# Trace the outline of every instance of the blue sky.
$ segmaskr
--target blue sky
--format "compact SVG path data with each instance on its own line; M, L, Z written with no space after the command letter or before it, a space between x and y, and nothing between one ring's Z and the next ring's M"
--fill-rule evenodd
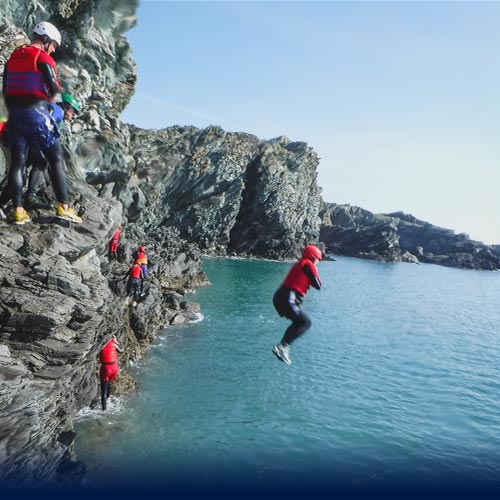
M326 201L356 205L377 213L401 210L422 219L488 243L500 243L500 7L498 2L454 2L198 1L142 0L137 13L138 26L128 32L140 76L133 99L122 115L123 121L145 128L164 128L172 125L221 126L226 130L251 132L263 140L284 135L295 141L306 141L321 157L318 179Z

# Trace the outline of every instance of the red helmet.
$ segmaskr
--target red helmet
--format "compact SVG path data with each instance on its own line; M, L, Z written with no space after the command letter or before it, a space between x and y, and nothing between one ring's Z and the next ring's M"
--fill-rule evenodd
M146 251L145 250L145 247L143 246L139 246L138 250L142 252Z
M320 249L314 245L309 245L304 248L304 249L302 253L302 256L311 260L317 259L320 260L322 259L322 253Z

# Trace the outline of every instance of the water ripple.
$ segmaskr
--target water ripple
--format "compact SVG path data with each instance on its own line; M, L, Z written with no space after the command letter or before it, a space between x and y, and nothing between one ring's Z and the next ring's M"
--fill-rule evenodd
M337 262L319 264L325 289L310 292L304 304L313 321L313 328L291 346L292 366L280 364L271 352L272 345L280 339L288 322L277 317L271 303L271 296L290 264L208 259L205 269L213 286L198 290L196 296L204 315L204 321L167 330L153 350L136 367L141 389L108 421L113 421L113 446L110 450L108 432L98 431L103 440L88 438L96 430L90 414L80 418L77 453L94 465L90 473L99 484L99 470L110 470L112 476L128 483L131 470L162 475L195 470L203 477L214 475L260 481L316 478L367 489L377 486L392 486L410 481L442 489L451 478L477 484L500 484L499 330L500 277L431 266L384 264L341 258Z

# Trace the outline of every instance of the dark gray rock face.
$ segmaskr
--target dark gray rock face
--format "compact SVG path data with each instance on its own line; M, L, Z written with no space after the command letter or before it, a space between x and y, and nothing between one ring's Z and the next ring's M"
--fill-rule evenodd
M204 130L185 127L175 127L153 132L131 127L131 141L134 147L135 167L135 187L143 196L136 196L136 200L147 200L148 221L144 221L150 230L155 224L165 228L176 228L180 233L180 237L196 244L206 253L221 255L231 254L248 255L272 258L288 258L296 256L305 244L318 239L320 220L318 214L321 199L316 180L317 155L304 143L294 143L283 137L268 141L259 141L255 136L239 133L228 133L217 127L211 127ZM137 206L129 200L121 201L133 211ZM124 192L129 196L133 189L129 189ZM129 218L134 217L135 213L129 213Z
M403 252L400 246L396 221L392 218L374 214L366 210L348 205L326 204L322 214L324 223L321 228L320 237L321 241L325 243L327 251L339 255L344 255L375 260L400 262L398 261L412 262L413 258Z
M199 266L201 253L185 244L184 249L173 255L165 253L160 242L150 239L146 240L151 261L146 299L133 309L127 304L124 277L129 267L132 250L138 245L133 233L123 235L122 261L108 263L105 244L122 216L120 203L109 204L98 198L84 200L88 215L84 224L70 227L65 222L57 223L48 210L33 213L35 223L18 228L0 221L0 280L0 412L1 432L0 470L3 482L39 482L52 477L64 459L71 458L72 427L75 414L79 409L95 401L97 386L97 356L106 341L115 333L126 351L120 362L125 368L128 358L137 358L154 337L159 328L189 319L196 308L187 304L180 294L205 282Z
M386 214L374 214L361 208L348 205L325 204L321 212L323 223L319 237L326 245L328 251L336 254L387 261L423 262L470 269L500 270L500 254L498 246L489 246L471 239L465 234L456 234L451 230L438 227L401 212Z
M398 229L400 237L400 243L403 248L417 256L421 262L433 263L453 267L458 267L470 269L500 270L500 254L498 246L490 246L470 239L468 235L463 233L457 234L451 230L438 227L401 212L387 214L399 220Z
M135 22L136 0L56 0L37 1L3 0L0 15L0 69L15 47L27 39L36 21L51 20L62 31L63 43L56 56L64 91L75 94L83 110L71 124L66 124L62 136L72 205L83 214L84 222L77 226L55 220L53 209L31 211L33 222L20 227L0 220L0 485L39 485L67 473L81 475L82 469L73 457L73 422L78 409L95 403L98 386L98 353L114 333L126 352L119 357L122 370L119 386L133 386L123 371L129 359L139 358L160 328L196 319L197 305L186 300L185 293L207 282L201 270L201 254L227 255L232 254L280 258L296 256L304 244L318 239L320 194L316 181L317 155L304 143L292 142L283 137L264 142L249 134L228 133L219 128L174 127L156 131L142 130L120 122L119 116L132 95L137 73L125 33ZM145 244L150 262L145 299L133 308L126 301L125 278L138 245ZM117 262L108 261L107 244L119 223L124 225ZM6 162L0 153L0 179L5 176ZM46 186L44 195L52 196L51 188Z

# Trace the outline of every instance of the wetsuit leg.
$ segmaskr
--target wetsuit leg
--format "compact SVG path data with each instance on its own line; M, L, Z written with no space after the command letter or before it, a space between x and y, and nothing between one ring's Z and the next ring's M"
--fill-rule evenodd
M127 282L127 295L129 296L132 292L133 291L132 280L130 277Z
M46 157L49 163L49 172L53 188L56 198L59 203L68 203L68 191L66 177L64 170L62 149L60 143L57 142L47 149L43 151L44 156Z
M292 320L292 324L288 327L281 341L282 344L291 344L295 340L307 330L311 327L311 321L308 315L304 311L300 309L298 314L287 318Z
M135 281L134 279L134 299L137 303L138 302L140 297L141 291L141 281L140 279L136 279Z
M27 146L25 145L11 144L11 163L9 175L8 186L9 191L12 201L14 207L18 207L22 206L23 182L24 171L26 166L27 150Z
M32 165L31 171L29 176L27 192L26 193L27 196L32 196L36 194L39 190L45 178L45 173L47 169L47 161L41 153L37 152L30 148L28 155L27 163Z
M280 343L290 344L311 327L311 321L308 315L300 307L297 301L297 297L294 291L284 288L280 288L275 294L273 298L273 303L280 316L283 316L292 321L292 323L287 329Z
M107 399L109 396L109 392L110 382L105 380L101 379L101 398L102 410L106 410L107 403Z

